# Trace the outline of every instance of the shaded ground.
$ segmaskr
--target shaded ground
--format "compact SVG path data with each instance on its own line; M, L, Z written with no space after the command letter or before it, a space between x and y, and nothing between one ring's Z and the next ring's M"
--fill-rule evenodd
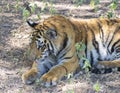
M60 81L58 85L56 87L50 88L45 88L41 87L37 82L33 85L24 85L21 80L21 74L29 68L32 61L32 58L28 58L29 54L28 48L27 50L29 40L28 37L29 30L30 30L26 23L23 20L22 11L25 6L25 1L23 2L17 2L17 0L1 0L0 3L0 72L0 93L95 93L95 91L93 87L96 82L98 81L100 86L100 90L99 93L119 93L120 89L120 72L115 72L117 71L107 74L103 74L99 75L91 74L89 79L87 75L80 74L76 79L72 78L68 80ZM98 6L98 11L94 12L93 8L89 6L88 2L83 3L80 7L75 7L76 3L71 0L53 0L53 5L48 3L48 7L53 6L51 7L55 7L55 12L53 8L53 13L61 14L69 17L86 18L92 18L99 17L102 15L106 15L109 9L108 5L109 5L111 0L99 0L101 1L99 5ZM34 17L36 20L37 16L34 14L38 14L41 11L40 15L42 19L47 17L51 15L49 8L45 8L46 3L35 0L35 2L38 6L38 7L35 12L30 18ZM120 8L120 7L118 7L116 13L116 14L119 18ZM28 2L32 2L34 0L27 0ZM18 5L19 6L17 9L17 3ZM85 0L88 1L90 0Z

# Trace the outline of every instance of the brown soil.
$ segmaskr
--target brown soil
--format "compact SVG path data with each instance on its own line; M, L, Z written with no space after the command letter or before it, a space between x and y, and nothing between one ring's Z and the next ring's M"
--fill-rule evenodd
M18 2L19 8L14 9L17 5L17 0L1 0L0 3L0 72L0 93L97 93L93 87L97 81L99 83L100 89L98 93L120 93L120 72L115 71L111 73L105 74L95 75L97 74L90 74L90 76L88 76L84 74L79 74L76 78L72 78L68 80L66 80L60 81L56 87L49 88L45 88L41 87L39 83L36 83L32 85L24 85L22 82L21 77L22 73L23 73L30 68L30 64L32 63L32 58L29 58L29 52L28 48L29 36L28 34L30 30L26 23L23 19L22 13L22 9L19 7L26 7L25 2L25 0L21 0ZM109 5L111 0L100 0L100 4L98 6L98 11L95 12L93 8L89 6L88 0L78 7L76 7L76 3L71 0L53 0L53 6L56 10L55 13L64 15L69 17L84 18L92 18L99 17L102 15L106 15L109 9L108 5ZM41 11L45 7L45 3L44 2L40 2L40 0L26 0L26 1L30 2L34 1L38 6L38 8L34 11L36 12L29 17L30 18L34 18L35 20L38 16L34 15ZM46 8L40 15L41 15L41 19L43 19L51 15L49 9L50 8ZM117 16L118 18L119 16L120 11L120 7L119 5L117 9L115 12ZM45 0L49 3L51 1L49 0ZM48 7L52 5L50 5L48 3Z

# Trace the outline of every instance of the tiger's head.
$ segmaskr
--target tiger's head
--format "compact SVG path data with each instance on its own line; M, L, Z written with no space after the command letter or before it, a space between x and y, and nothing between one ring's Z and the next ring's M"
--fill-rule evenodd
M34 49L34 51L36 54L36 56L41 56L42 54L40 53L44 53L45 55L49 55L49 52L53 53L54 55L59 57L60 58L67 54L65 53L71 50L75 43L75 34L73 30L73 27L70 21L66 18L62 16L53 16L51 17L50 17L44 20L44 21L39 23L33 22L29 20L27 22L33 29L32 33L31 34L31 44L30 42L31 49Z

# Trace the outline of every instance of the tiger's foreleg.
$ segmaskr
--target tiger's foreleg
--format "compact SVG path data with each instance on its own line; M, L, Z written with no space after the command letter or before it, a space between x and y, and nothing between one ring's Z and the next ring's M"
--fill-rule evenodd
M35 62L34 62L31 69L26 72L22 75L22 79L23 83L28 84L32 84L34 82L38 75L37 63Z
M71 58L73 59L69 59L68 62L66 59L66 61L59 64L51 68L48 72L43 75L40 79L43 83L44 86L47 87L53 86L57 84L55 83L64 76L68 74L69 73L73 72L77 69L79 65L78 60L77 58Z

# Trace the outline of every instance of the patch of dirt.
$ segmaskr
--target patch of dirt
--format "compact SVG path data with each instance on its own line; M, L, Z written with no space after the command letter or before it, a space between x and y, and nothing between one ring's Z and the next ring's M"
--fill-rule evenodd
M27 2L31 3L34 1L35 4L37 4L38 8L36 9L34 14L30 14L32 15L28 18L32 18L37 19L37 18L36 14L42 11L40 14L41 19L43 19L51 15L49 8L52 7L50 6L54 7L55 11L53 9L52 12L59 14L64 15L68 17L85 18L96 18L101 16L102 15L106 15L109 9L109 5L111 0L100 0L100 4L98 6L98 11L95 12L93 8L89 5L88 0L78 7L76 7L76 3L71 0L53 0L53 4L50 4L50 0L45 0L48 1L47 6L48 8L45 8L46 3L43 2L38 0L20 0L17 4L17 0L1 0L0 3L0 72L0 93L97 93L93 88L96 82L99 82L100 90L98 93L115 93L119 93L120 89L120 72L115 71L115 72L110 73L106 74L99 74L101 75L91 74L90 77L85 76L87 75L81 74L76 77L78 78L72 78L68 80L66 80L60 81L56 87L49 88L45 88L41 87L38 83L36 83L32 85L24 85L22 82L21 77L22 73L23 73L30 68L32 61L33 58L29 58L29 52L28 48L29 38L29 34L30 29L26 23L23 19L22 11L25 6L26 1ZM118 8L115 12L117 16L118 17L119 17L120 9L120 4L118 4ZM19 6L17 9L17 5Z

